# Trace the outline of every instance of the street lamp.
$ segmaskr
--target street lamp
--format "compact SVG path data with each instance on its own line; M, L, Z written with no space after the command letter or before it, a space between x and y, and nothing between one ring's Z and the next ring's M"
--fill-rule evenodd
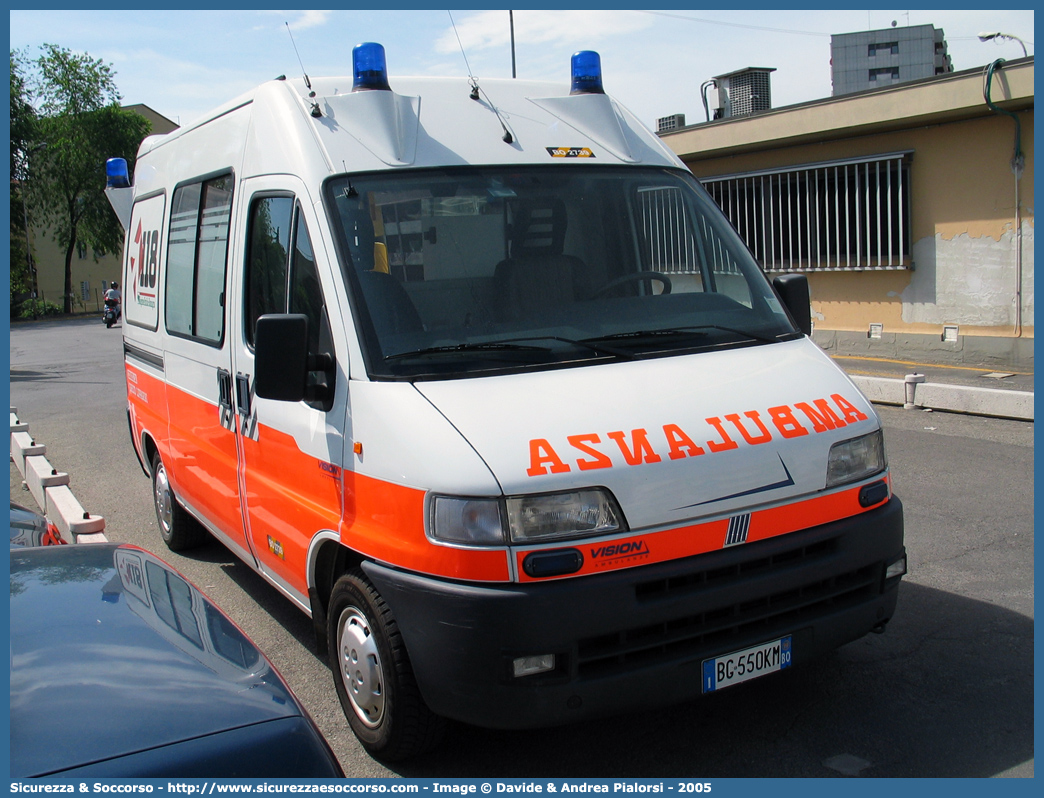
M1022 48L1024 57L1028 56L1025 44L1019 37L1012 35L999 32L982 32L978 34L979 40L983 42L999 39L1003 39L1012 40L1018 42Z

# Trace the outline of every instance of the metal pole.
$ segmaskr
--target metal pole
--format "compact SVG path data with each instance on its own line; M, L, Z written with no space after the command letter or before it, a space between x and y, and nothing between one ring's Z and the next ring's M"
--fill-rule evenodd
M512 79L516 78L515 40L514 37L513 11L509 10L510 37L511 45Z

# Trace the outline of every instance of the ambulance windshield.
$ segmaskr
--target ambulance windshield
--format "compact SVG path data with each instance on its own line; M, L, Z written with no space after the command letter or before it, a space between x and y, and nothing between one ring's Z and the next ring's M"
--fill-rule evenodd
M342 267L370 374L374 379L436 379L587 364L595 361L668 356L712 349L772 343L799 335L742 241L692 176L677 170L632 167L585 166L464 168L333 178L326 187L330 214L339 230Z

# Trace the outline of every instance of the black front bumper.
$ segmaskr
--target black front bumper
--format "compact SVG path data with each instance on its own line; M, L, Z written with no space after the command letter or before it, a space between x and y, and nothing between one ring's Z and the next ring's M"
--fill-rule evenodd
M418 576L368 562L363 567L396 616L422 695L434 713L480 726L508 729L547 726L687 700L701 694L702 660L792 634L794 663L799 663L865 635L890 620L896 604L899 577L885 580L885 567L904 555L902 505L895 497L884 506L855 517L763 541L674 561L598 575L537 583L482 586ZM512 676L513 658L548 653L557 656L554 671L523 677Z

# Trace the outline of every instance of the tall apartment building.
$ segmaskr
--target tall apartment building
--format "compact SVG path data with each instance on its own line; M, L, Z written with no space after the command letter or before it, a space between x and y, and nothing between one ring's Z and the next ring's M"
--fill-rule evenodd
M934 76L954 71L942 29L935 29L933 25L919 25L831 35L831 55L832 93L835 96Z

